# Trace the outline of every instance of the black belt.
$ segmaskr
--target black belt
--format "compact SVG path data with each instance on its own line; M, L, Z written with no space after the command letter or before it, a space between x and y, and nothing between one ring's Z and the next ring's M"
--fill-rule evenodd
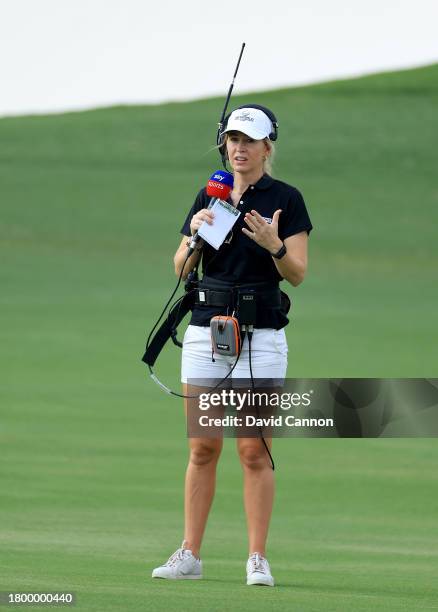
M222 307L229 306L233 306L233 293L230 291L221 291L211 290L206 288L204 289L198 289L195 300L196 305L213 306Z
M236 308L239 292L254 291L257 296L258 304L275 308L281 308L281 292L279 287L265 282L232 285L213 279L204 276L196 293L195 298L195 304L203 306L224 307Z

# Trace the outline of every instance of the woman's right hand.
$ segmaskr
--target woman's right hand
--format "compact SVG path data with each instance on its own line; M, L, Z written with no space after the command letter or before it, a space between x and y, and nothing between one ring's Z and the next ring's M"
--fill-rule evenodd
M206 209L202 209L193 216L190 224L190 228L192 236L197 232L204 221L206 221L209 225L213 224L214 213L210 210Z

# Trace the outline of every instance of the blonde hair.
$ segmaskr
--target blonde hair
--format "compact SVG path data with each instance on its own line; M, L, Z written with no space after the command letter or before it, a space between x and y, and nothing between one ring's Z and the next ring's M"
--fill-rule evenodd
M263 169L265 173L271 176L272 176L272 168L274 161L275 154L276 152L274 143L268 138L265 138L264 141L267 145L270 150L270 154L268 155L264 161Z
M276 151L274 143L267 137L263 139L263 140L269 149L269 153L264 160L263 167L263 172L272 177L272 168ZM227 138L229 133L225 133L224 136L223 146L227 147L226 146ZM218 149L223 145L217 145L212 149ZM228 161L228 157L225 148L225 156Z

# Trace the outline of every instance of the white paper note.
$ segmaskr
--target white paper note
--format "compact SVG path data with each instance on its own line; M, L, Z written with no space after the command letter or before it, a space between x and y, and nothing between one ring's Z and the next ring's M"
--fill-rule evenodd
M241 213L232 205L222 200L218 199L210 209L214 214L213 224L211 225L204 221L198 231L199 236L205 240L209 244L217 250L219 249L228 234L234 225Z

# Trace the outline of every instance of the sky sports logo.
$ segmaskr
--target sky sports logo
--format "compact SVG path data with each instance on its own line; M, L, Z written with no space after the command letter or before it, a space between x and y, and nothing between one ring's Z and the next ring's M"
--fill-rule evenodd
M222 191L226 190L227 186L219 182L213 181L214 180L209 180L208 185L209 188L218 189Z

